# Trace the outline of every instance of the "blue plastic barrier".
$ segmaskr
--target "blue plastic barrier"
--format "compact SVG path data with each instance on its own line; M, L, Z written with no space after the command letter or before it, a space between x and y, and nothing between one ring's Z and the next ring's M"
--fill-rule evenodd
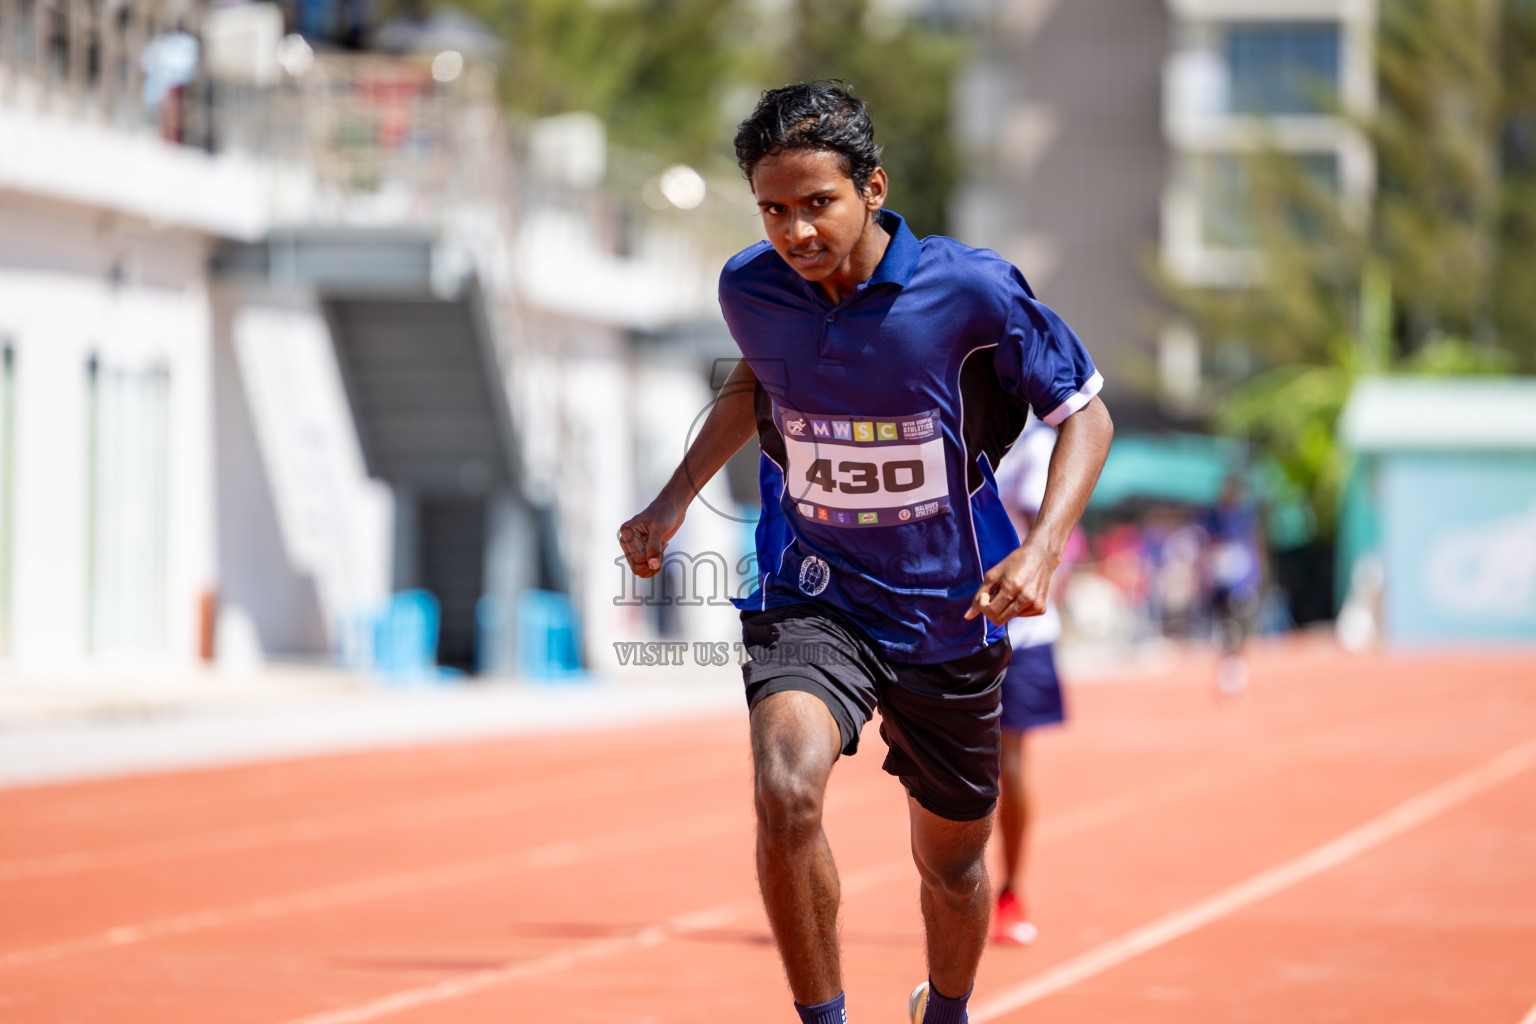
M516 618L517 638L517 665L520 676L539 679L569 679L582 675L578 621L573 604L567 595L543 590L528 590L519 595Z
M373 667L375 672L396 683L428 681L441 677L436 665L436 654L440 625L440 606L434 595L425 590L411 590L394 595L378 619L374 631Z

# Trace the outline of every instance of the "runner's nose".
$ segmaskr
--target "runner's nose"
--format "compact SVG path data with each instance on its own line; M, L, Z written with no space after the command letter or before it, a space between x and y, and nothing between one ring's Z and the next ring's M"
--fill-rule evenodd
M792 216L786 230L787 238L792 245L802 245L812 240L815 235L815 228L808 218L797 216Z

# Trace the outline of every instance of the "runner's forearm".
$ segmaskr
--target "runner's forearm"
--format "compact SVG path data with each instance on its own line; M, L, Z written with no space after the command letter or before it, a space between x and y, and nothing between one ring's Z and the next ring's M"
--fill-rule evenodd
M741 360L722 387L698 435L658 497L673 502L681 513L730 458L757 433L754 398L756 387L756 378L746 360Z
M1066 419L1058 429L1058 437L1049 465L1046 490L1040 511L1025 543L1044 545L1053 562L1059 562L1072 531L1081 517L1106 459L1113 434L1113 423L1102 401L1095 397L1084 407Z

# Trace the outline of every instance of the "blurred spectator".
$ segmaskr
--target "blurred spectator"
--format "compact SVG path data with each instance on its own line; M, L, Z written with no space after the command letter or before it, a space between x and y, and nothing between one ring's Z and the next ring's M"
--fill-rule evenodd
M155 37L146 44L140 59L140 65L144 75L142 98L145 109L159 111L162 138L169 142L181 142L183 137L182 101L184 88L196 75L200 57L200 46L197 39L179 28L172 32Z
M1210 544L1205 563L1212 623L1222 656L1218 671L1218 688L1224 696L1233 696L1247 687L1249 671L1241 650L1247 635L1253 627L1263 580L1262 561L1262 536L1258 512L1250 500L1242 477L1234 472L1226 480L1216 507L1207 516L1206 523Z
M1208 534L1200 525L1185 519L1167 534L1155 556L1155 572L1152 591L1154 620L1165 637L1191 637L1199 631L1207 596L1203 572L1206 557Z
M1038 934L1030 916L1023 882L1028 842L1034 815L1034 803L1027 773L1028 734L1036 729L1064 721L1065 709L1053 649L1063 630L1055 599L1049 596L1042 615L1016 617L1006 624L1013 655L1002 684L1002 740L1000 770L1001 792L997 810L1002 852L997 908L993 916L992 939L1007 945L1029 945ZM1056 439L1056 430L1031 415L1023 432L997 469L998 492L1021 538L1031 532L1045 495L1049 467ZM1075 530L1053 578L1053 590L1058 592L1082 546Z
M1086 546L1092 554L1070 572L1070 590L1063 607L1065 632L1074 644L1115 648L1158 639L1205 642L1214 638L1223 656L1218 678L1223 694L1236 694L1246 686L1247 666L1241 655L1246 636L1256 632L1282 632L1293 627L1288 594L1271 580L1268 570L1267 518L1250 492L1248 471L1227 470L1220 478L1221 486L1208 505L1189 499L1132 497L1100 513L1099 521L1088 526Z

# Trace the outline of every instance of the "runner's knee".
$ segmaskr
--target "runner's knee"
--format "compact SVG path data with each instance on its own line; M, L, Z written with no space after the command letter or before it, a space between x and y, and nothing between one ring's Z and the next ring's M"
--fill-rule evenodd
M966 903L973 899L986 882L987 877L984 864L981 858L968 863L945 863L935 867L919 864L920 873L925 886L936 895L947 902L956 903Z
M763 834L771 840L793 844L814 835L820 829L824 794L825 776L818 765L781 757L760 758L756 771L755 802L758 820Z
M935 895L947 902L962 903L970 901L987 883L985 860L985 842L973 848L926 852L914 849L914 859L924 886Z
M819 832L826 783L838 754L839 733L824 704L810 695L798 692L774 693L753 711L752 730L755 802L761 834L771 842L794 845Z

